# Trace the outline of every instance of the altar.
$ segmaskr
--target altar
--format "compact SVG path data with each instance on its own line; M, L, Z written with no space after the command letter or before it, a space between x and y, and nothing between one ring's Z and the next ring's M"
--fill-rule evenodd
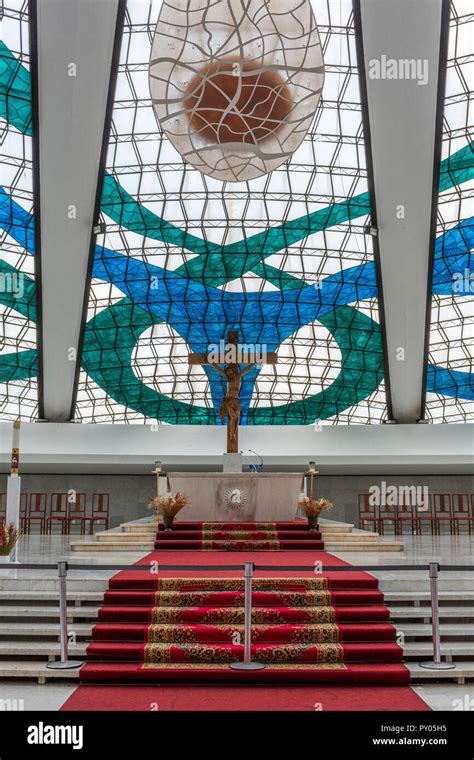
M185 508L179 515L179 519L185 521L256 522L292 521L295 517L300 494L304 488L304 475L300 473L283 473L259 472L255 473L183 472L170 472L167 476L169 490L174 493L178 491L187 496L190 506Z

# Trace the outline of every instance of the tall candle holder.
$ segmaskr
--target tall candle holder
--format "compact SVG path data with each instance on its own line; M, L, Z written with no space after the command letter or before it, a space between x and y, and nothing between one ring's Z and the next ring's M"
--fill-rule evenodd
M319 471L316 470L316 466L314 461L310 461L308 470L306 471L305 475L309 475L310 479L309 496L312 502L314 499L314 484L315 476L319 474Z
M153 472L151 473L156 475L156 479L157 483L156 482L157 497L161 496L160 495L160 477L162 470L161 465L161 461L155 461L155 469L150 472Z

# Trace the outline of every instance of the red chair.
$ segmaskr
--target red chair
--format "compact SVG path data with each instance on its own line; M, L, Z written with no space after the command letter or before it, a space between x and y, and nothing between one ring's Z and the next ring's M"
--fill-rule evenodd
M411 523L411 530L412 534L417 534L417 525L416 504L414 504L411 495L402 495L397 511L397 532L403 536L403 526L407 523Z
M385 533L385 525L393 524L394 533L398 533L398 508L396 503L388 503L386 502L380 505L379 512L380 517L379 520L379 531L383 536Z
M4 492L5 493L0 493L0 526L1 528L4 524L6 520L6 493Z
M89 531L91 535L94 531L94 524L97 522L104 522L104 530L107 530L109 526L109 493L93 493L92 513L89 519L90 526Z
M51 494L50 503L50 509L46 521L46 532L50 534L52 533L52 529L53 523L58 522L61 526L61 533L65 535L67 526L68 514L68 493L60 493L56 492Z
M451 535L454 532L452 506L451 494L433 494L434 510L436 533L440 535L442 523L448 522Z
M20 493L20 527L23 532L24 530L24 520L26 516L27 510L27 501L28 495L25 493ZM0 527L6 523L7 499L7 492L3 493L0 493Z
M371 504L370 501L370 494L366 493L361 493L358 498L359 512L359 528L363 530L365 529L365 523L372 524L373 529L378 530L379 518L379 505Z
M460 525L463 523L467 523L469 534L471 534L474 526L473 523L473 514L470 496L468 493L462 494L452 494L451 500L452 508L453 524L454 534L460 534Z
M66 523L66 533L69 534L72 526L75 522L79 522L80 526L80 535L85 535L85 528L87 519L86 514L86 494L82 493L76 493L74 501L68 502L68 513Z
M22 528L24 531L29 533L33 524L39 524L40 533L44 533L46 529L47 494L38 492L29 494L28 507L25 514L21 520ZM25 498L28 495L24 494Z
M423 523L429 523L431 531L431 535L436 534L437 532L434 507L434 500L432 495L428 494L424 499L424 503L422 506L418 505L415 511L416 519L416 531L418 534L422 534L422 527Z

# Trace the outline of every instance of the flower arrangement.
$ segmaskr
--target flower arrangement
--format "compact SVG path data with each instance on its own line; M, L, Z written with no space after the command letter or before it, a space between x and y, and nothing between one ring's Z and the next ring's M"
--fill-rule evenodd
M157 516L160 515L174 518L188 503L187 497L179 492L175 494L169 492L159 496L155 496L149 503L149 508L154 509Z
M20 529L16 528L11 522L11 524L0 527L0 556L7 556L11 553L21 534Z
M300 501L299 506L304 510L306 517L317 517L323 511L329 510L333 505L328 499L322 498L315 500L310 497L306 497Z

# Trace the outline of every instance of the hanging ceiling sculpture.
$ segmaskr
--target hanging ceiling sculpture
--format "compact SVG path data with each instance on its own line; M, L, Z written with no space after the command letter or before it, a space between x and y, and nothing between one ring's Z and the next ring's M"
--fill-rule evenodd
M315 17L309 0L291 3L286 0L275 0L262 4L261 0L223 0L219 2L191 3L186 0L174 0L162 4L153 40L149 70L151 99L160 127L184 160L205 174L223 181L244 181L267 174L290 158L308 132L320 98L324 76L322 53Z
M188 367L188 351L201 352L225 339L229 330L237 330L240 342L279 352L279 365L256 367L245 376L241 389L241 424L379 423L386 415L382 334L379 326L376 271L371 238L363 230L371 218L351 0L285 1L284 10L295 22L288 68L260 67L273 77L269 88L281 126L268 137L281 142L296 102L304 105L296 136L274 160L257 160L267 124L250 122L251 106L263 87L260 70L252 68L260 58L258 40L235 70L243 88L250 87L250 98L232 99L232 109L211 118L209 87L226 79L229 57L241 55L226 26L221 58L219 42L206 44L206 58L195 60L187 84L181 80L175 97L187 101L187 113L179 115L187 137L197 132L210 148L201 151L193 136L191 148L180 145L166 112L173 90L155 91L164 54L159 48L161 0L128 0L100 212L107 230L97 238L75 418L85 422L138 422L220 424L218 412L225 390L221 376L210 367ZM194 39L194 7L214 20L216 4L208 0L187 2L192 27L178 32L187 45ZM275 12L284 7L277 1L263 4L244 3L254 20L274 12L275 27L286 32L288 24ZM261 54L278 56L289 41L274 35L261 39ZM233 13L245 6L240 0L220 3ZM309 68L305 81L293 70L298 62ZM291 84L306 82L307 102ZM241 120L235 110L243 103L247 111ZM318 104L322 77L324 59L324 89ZM228 82L225 97L235 93ZM242 136L235 148L234 131ZM175 12L175 26L183 18Z
M470 0L453 0L450 9L449 42L443 120L442 153L437 218L437 237L435 242L431 323L425 418L433 422L471 422L474 414L474 290L472 252L474 240L473 194L474 184L474 150L472 116L472 41L474 34L474 20Z
M35 238L33 208L32 124L29 36L29 5L27 0L6 0L1 6L0 41L0 417L7 420L20 418L27 421L35 419L37 415L36 293L34 275Z

